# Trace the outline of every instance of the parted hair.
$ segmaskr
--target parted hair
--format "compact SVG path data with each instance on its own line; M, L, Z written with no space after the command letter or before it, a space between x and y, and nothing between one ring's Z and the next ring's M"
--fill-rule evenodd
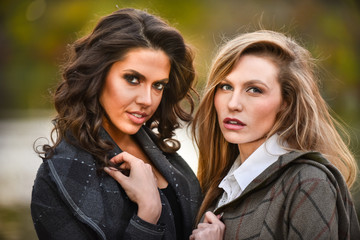
M169 82L164 90L162 99L158 108L152 117L145 123L149 128L157 127L158 145L164 152L173 152L179 149L180 143L173 138L174 130L180 126L180 121L189 122L194 108L194 103L192 95L195 73L193 65L193 53L189 45L187 45L179 31L158 17L141 10L128 8L119 10L101 18L91 33L77 40L69 46L68 59L62 70L62 78L53 96L57 115L54 120L54 127L51 134L53 145L44 144L41 151L37 151L42 157L49 158L53 153L55 148L63 139L70 141L94 155L100 168L107 164L107 152L115 147L110 143L100 138L99 133L102 125L105 112L99 101L99 97L106 77L113 63L122 60L126 53L135 48L149 48L163 51L169 58L171 66L169 78ZM181 103L182 99L188 102L186 110ZM52 139L54 134L57 140Z
M357 168L355 159L340 134L347 135L345 130L338 121L331 116L329 107L321 96L319 88L319 79L316 62L308 50L301 46L293 39L281 33L267 30L261 30L242 34L227 42L219 49L211 65L206 86L192 125L192 133L199 150L198 170L197 174L205 197L198 216L198 220L209 207L213 205L222 192L218 186L229 170L239 153L237 145L226 141L220 129L214 104L214 96L218 85L232 70L234 66L241 56L249 54L266 58L273 62L279 69L277 79L280 83L282 98L286 107L282 108L277 115L275 123L267 136L269 137L276 133L280 134L280 143L287 143L288 150L311 151L319 151L328 158L330 162L341 171L349 188L353 184L356 178Z

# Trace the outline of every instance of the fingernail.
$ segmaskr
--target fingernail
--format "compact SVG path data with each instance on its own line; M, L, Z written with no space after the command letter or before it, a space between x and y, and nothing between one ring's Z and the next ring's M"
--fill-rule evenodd
M108 172L112 171L116 171L118 169L111 167L104 167L104 171Z

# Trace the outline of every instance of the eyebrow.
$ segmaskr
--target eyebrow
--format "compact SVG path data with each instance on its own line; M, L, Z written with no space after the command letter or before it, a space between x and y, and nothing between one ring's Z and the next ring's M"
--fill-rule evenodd
M146 79L146 77L142 74L135 70L131 69L125 69L124 71L130 72L135 75L139 78L142 79ZM165 78L163 79L157 80L157 82L165 82L165 83L169 82L169 78Z

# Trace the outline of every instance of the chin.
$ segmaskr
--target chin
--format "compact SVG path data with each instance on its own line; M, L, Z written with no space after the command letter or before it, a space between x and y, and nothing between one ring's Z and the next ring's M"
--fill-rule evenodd
M132 135L137 133L141 127L140 125L139 127L135 127L131 128L127 131L125 133L129 135Z
M230 143L233 144L240 144L244 141L241 139L238 138L240 137L230 136L224 136L225 140Z

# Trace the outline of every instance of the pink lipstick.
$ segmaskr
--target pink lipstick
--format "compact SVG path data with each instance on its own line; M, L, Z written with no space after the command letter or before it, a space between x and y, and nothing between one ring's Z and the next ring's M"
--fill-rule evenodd
M130 120L136 124L142 125L141 124L145 123L146 120L148 115L146 113L142 112L137 112L137 111L135 112L128 112L128 117L129 115Z
M223 120L224 126L225 128L231 130L238 130L242 129L247 125L245 124L239 120L235 118L226 118Z

